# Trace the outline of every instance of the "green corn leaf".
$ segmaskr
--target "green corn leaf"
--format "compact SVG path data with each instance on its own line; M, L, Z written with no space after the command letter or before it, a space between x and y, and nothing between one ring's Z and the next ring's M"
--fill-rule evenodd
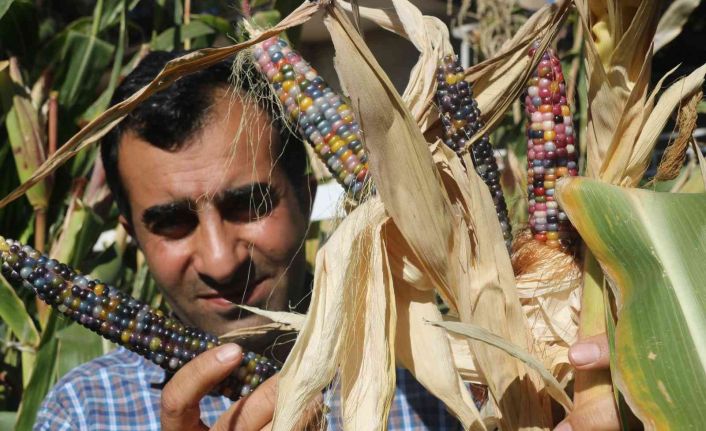
M111 98L117 85L121 73L124 53L127 42L126 17L124 7L119 10L120 24L119 31L118 42L113 62L113 66L108 85L99 98L92 104L82 116L82 121L90 122L107 109ZM125 0L121 0L120 4L125 6Z
M24 304L15 291L3 277L0 277L0 320L8 326L17 337L21 344L28 346L36 347L39 345L40 337L31 317L25 308Z
M11 411L2 411L0 414L0 429L9 430L13 429L17 416L17 412Z
M83 110L93 99L91 92L86 90L96 88L104 71L110 63L115 47L111 44L104 41L95 36L75 31L68 31L62 53L62 61L65 66L60 75L59 101L61 105L72 110Z
M14 1L15 0L0 0L0 18L2 18L5 14Z
M616 367L612 370L614 381L624 395L627 402L648 429L667 430L700 430L706 422L706 348L706 266L703 261L706 250L706 194L685 194L661 193L637 189L626 189L583 178L575 178L558 181L557 194L560 203L599 262L616 295L618 311L615 333Z
M36 357L35 366L28 384L25 388L22 400L17 415L17 421L15 425L15 430L20 431L31 430L36 418L37 413L44 398L55 381L56 369L56 357L58 349L59 341L55 336L57 331L65 325L64 321L58 320L56 313L51 313L48 323L43 332L39 350Z
M14 157L19 179L24 183L46 159L45 140L45 131L40 125L39 114L32 104L29 89L24 86L20 69L17 60L13 58L9 61L0 63L0 96L4 108L7 112L5 123ZM43 181L28 190L26 194L33 208L46 208L48 204L49 194L47 182Z
M189 24L172 27L163 32L153 40L151 47L155 50L164 50L169 51L182 48L181 44L187 39L191 39L216 33L216 30L202 21L191 21ZM174 43L177 41L179 42L178 44Z
M83 363L87 362L103 354L103 351L101 338L96 336L87 329L77 324L72 324L56 333L56 337L59 341L58 355L57 360L57 380L69 371Z

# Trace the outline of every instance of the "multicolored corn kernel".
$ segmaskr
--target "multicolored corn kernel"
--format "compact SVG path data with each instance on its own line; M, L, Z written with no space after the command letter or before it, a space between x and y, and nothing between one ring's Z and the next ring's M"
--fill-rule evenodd
M444 131L444 143L450 148L459 154L465 149L466 143L472 136L482 128L483 124L477 102L473 97L472 89L469 83L464 80L463 69L455 56L450 55L445 57L437 70L437 84L436 97ZM471 147L471 156L476 171L489 188L494 201L497 215L507 247L511 247L512 235L505 198L500 183L500 174L488 135L484 134L481 139L474 143Z
M218 338L199 329L185 326L175 319L164 316L160 310L153 310L147 305L113 287L87 277L66 265L39 253L31 247L12 240L0 237L0 256L2 276L16 288L22 287L33 290L39 298L66 316L99 335L143 356L170 372L175 372L197 355L220 344ZM267 379L279 370L279 365L270 360L252 352L244 353L240 368L230 376L220 385L221 393L235 399L248 394L262 381Z
M281 38L273 37L262 42L254 48L253 53L256 66L267 78L301 136L308 140L316 153L328 168L333 177L339 181L354 197L359 197L369 178L367 164L368 158L361 141L359 124L355 120L353 112L340 95L336 94L309 64Z
M547 49L542 55L541 61L529 81L524 98L525 110L528 120L526 131L528 151L528 195L529 223L535 239L552 247L567 246L576 238L577 234L565 213L554 199L555 183L561 177L578 175L577 150L571 110L567 104L565 83L560 60L552 49ZM534 56L539 45L536 41L529 50L529 57Z

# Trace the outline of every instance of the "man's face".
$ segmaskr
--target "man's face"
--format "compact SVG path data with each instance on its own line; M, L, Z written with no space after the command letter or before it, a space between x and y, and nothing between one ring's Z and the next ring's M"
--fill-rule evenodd
M308 203L299 201L295 190L282 168L272 162L279 157L279 146L268 115L250 104L247 108L220 89L214 97L214 107L204 121L204 126L191 137L181 149L171 152L154 147L130 132L122 137L119 150L119 170L131 208L131 227L153 275L173 310L186 323L219 335L232 330L265 323L266 319L243 312L235 303L275 310L287 310L294 292L300 292L305 276L303 244L308 223Z

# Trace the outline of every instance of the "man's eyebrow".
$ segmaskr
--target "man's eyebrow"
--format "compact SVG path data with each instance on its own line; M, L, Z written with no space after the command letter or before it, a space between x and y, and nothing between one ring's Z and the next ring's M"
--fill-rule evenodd
M219 203L247 198L250 199L255 192L260 191L265 195L269 194L272 188L271 184L264 182L258 182L254 183L251 183L228 189L219 192L215 199L216 202Z
M187 211L191 211L194 207L193 203L187 199L184 199L164 204L155 205L146 209L142 215L142 221L145 226L150 226L157 222L169 217L173 217L179 214Z

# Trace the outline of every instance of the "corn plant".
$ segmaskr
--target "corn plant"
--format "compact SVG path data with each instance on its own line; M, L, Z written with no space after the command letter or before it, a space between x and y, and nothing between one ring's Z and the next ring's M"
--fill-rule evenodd
M305 404L339 376L345 429L385 429L395 384L395 363L404 366L457 416L466 429L549 429L557 419L550 407L553 399L567 411L601 393L613 394L609 373L572 373L565 351L576 339L606 330L614 336L614 382L648 429L694 429L700 425L704 368L702 355L703 275L695 256L703 249L703 196L657 195L639 189L658 135L678 105L687 117L695 114L706 65L674 84L659 97L649 84L653 40L661 13L657 2L570 1L538 10L492 57L452 77L471 82L483 123L452 149L436 138L443 124L433 98L438 64L453 54L447 28L438 19L423 16L408 0L393 0L393 9L384 11L341 2L304 2L274 26L261 29L251 23L238 44L210 50L169 64L142 92L96 116L1 201L2 206L36 186L152 93L180 76L241 52L264 58L263 46L283 31L296 28L321 11L336 51L337 72L360 128L365 152L367 168L377 192L355 206L316 255L315 279L310 309L305 318L253 310L295 326L301 333L280 374L274 430L287 430L297 423ZM482 144L525 90L529 93L542 68L558 66L548 50L572 11L574 5L584 44L585 70L576 69L582 104L578 133L587 179L563 179L541 176L542 186L551 181L560 203L588 246L579 260L547 241L559 239L542 233L525 244L538 253L517 273L517 251L510 257L491 192L478 173L472 145ZM400 96L347 15L346 9L410 40L421 51L405 92ZM37 345L36 363L54 357L61 341L52 336L61 322L50 316L41 334L31 317L14 316L7 322L29 345ZM342 144L328 165L343 183L358 166L342 167L354 151ZM465 385L468 381L488 386L489 404L479 411ZM316 103L309 97L297 97L285 110L295 122ZM29 404L49 385L34 372L28 381ZM551 120L544 134L531 138L546 146L559 133ZM641 296L634 292L652 276L661 278ZM669 160L681 160L685 145L679 140ZM271 91L283 90L274 76L281 71L272 69ZM65 227L62 245L79 236ZM689 138L693 130L684 119L679 132ZM450 311L442 316L435 298L440 296ZM561 122L571 120L560 95ZM24 301L9 290L4 295L14 304ZM565 387L572 379L576 390L572 401ZM580 296L581 315L576 317L574 301ZM648 314L652 322L638 326L638 319ZM614 298L602 287L608 283L613 286ZM611 300L617 300L617 316L612 315Z

